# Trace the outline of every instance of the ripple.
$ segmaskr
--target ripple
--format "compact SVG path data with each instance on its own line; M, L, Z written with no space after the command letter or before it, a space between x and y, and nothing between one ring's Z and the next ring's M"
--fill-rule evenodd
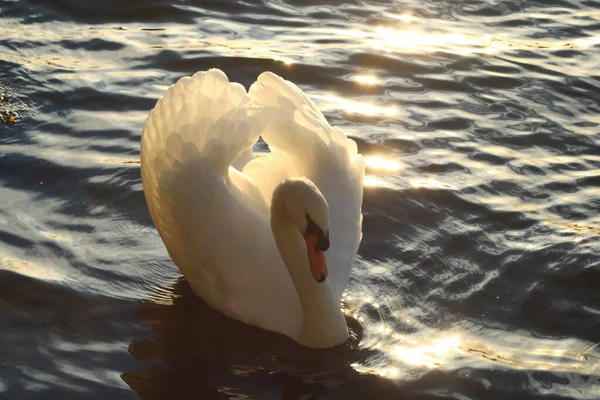
M0 324L7 327L0 350L1 392L13 397L66 398L70 397L129 398L134 390L142 398L282 397L347 398L600 398L598 285L600 150L598 133L600 76L597 69L600 15L594 2L554 1L389 2L361 1L318 3L294 0L177 2L109 1L101 3L30 0L0 4L0 61L0 92L5 94L0 113L17 112L17 124L0 126ZM139 140L144 119L158 97L181 76L214 66L248 87L266 69L297 83L324 111L328 119L354 138L365 158L363 241L343 305L352 334L348 346L321 353L300 349L284 339L222 317L197 299L170 259L147 213L139 169Z

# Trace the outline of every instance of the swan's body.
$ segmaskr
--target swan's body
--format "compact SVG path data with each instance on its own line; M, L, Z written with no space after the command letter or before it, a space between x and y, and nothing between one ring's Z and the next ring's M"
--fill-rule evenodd
M211 70L180 79L158 102L145 123L141 144L142 178L148 206L154 222L171 256L197 295L212 307L228 316L265 329L282 333L306 346L317 348L331 347L344 342L349 334L339 304L361 237L361 218L363 159L356 151L356 144L336 128L331 127L317 108L296 86L271 73L263 73L247 94L241 85L229 82L220 70ZM325 254L329 277L322 282L311 271L313 260L307 253L306 218L313 220L319 231L329 231L330 246ZM255 160L251 150L261 134L272 152Z

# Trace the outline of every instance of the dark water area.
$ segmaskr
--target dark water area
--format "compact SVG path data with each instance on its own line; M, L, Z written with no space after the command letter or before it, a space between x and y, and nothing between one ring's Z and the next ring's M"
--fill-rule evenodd
M591 0L353 1L248 0L168 1L0 0L0 114L16 116L15 124L0 122L0 398L5 399L530 399L600 399L600 2ZM343 305L352 333L347 345L326 351L304 350L285 338L225 318L198 300L169 258L147 210L140 178L139 145L143 122L159 96L180 77L216 66L247 87L266 69L298 84L320 106L328 120L354 138L366 158L363 239Z

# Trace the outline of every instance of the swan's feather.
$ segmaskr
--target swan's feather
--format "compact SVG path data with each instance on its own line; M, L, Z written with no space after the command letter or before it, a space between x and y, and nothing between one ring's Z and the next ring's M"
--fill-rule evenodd
M291 279L277 249L269 224L269 208L274 188L285 178L304 175L318 186L330 206L330 248L326 253L332 287L339 300L346 285L361 236L362 181L364 172L362 156L357 154L356 144L336 128L331 127L313 102L295 85L271 73L263 73L247 94L241 85L230 82L220 70L212 70L181 79L158 102L145 123L141 143L142 178L148 206L154 222L172 258L197 294L214 308L233 318L294 337L302 323L300 304ZM261 134L272 151L266 156L253 159L252 148Z
M245 175L230 166L240 156L250 158L248 152L259 137L268 117L261 107L250 106L246 91L239 84L229 83L222 71L210 70L178 81L155 106L147 120L143 131L141 143L142 178L148 206L155 224L173 260L190 283L195 292L214 308L229 316L260 327L294 335L301 322L299 301L288 273L279 255L270 228L268 207L255 183Z

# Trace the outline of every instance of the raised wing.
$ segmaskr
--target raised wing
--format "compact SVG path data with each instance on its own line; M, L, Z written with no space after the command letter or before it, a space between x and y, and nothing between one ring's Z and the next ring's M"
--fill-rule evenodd
M158 102L145 123L141 141L142 177L147 203L154 222L173 260L185 276L196 293L210 305L227 315L264 328L284 332L291 332L300 319L299 303L290 278L281 260L270 229L268 207L253 181L230 165L242 158L250 158L252 147L263 130L269 117L263 107L250 105L247 93L241 85L229 82L225 74L217 69L180 79Z
M274 74L267 72L260 75L249 91L252 102L271 109L271 118L262 135L272 151L269 155L252 161L245 166L244 172L253 179L269 203L274 188L282 179L292 176L306 176L316 184L326 198L330 208L330 248L326 253L329 271L329 276L335 292L340 300L348 281L351 268L360 243L362 222L361 208L363 193L364 162L362 156L357 153L357 144L337 128L331 127L315 104L295 85Z

